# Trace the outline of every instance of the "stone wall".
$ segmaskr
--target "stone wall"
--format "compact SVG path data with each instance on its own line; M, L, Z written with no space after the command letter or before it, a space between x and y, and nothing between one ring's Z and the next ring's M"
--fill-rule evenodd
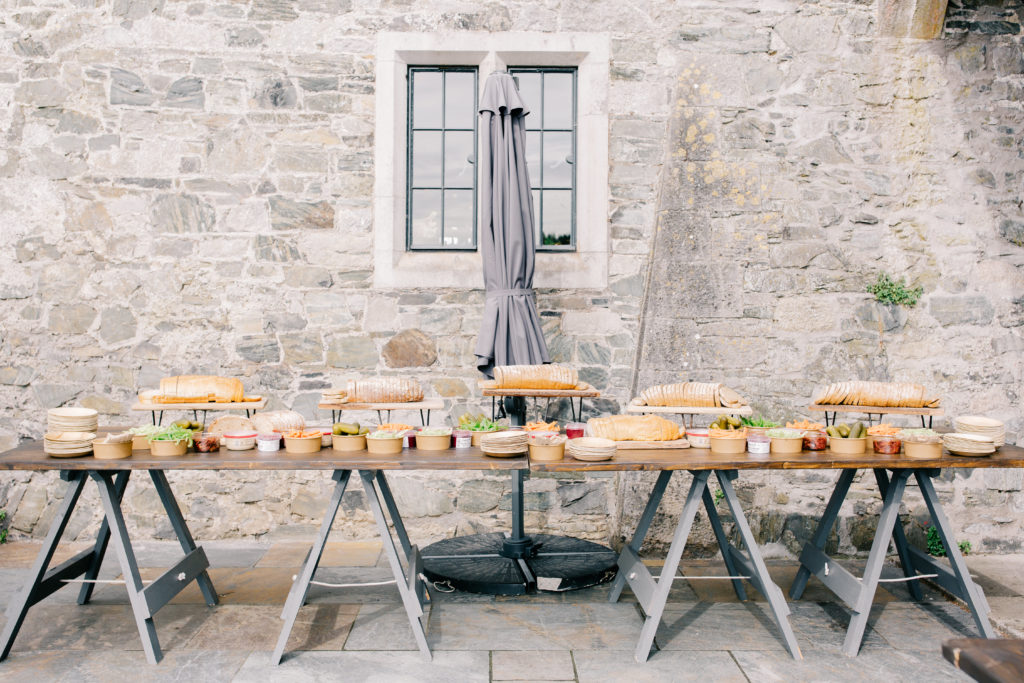
M945 33L936 41L899 40L881 35L873 3L829 1L807 4L550 2L381 2L373 0L256 0L234 3L119 0L90 7L27 2L6 14L0 64L0 217L0 447L41 435L46 408L70 402L98 408L107 422L141 421L128 412L137 390L170 373L208 372L240 376L248 388L314 418L320 389L359 374L414 374L447 403L446 418L488 406L477 394L472 351L483 299L481 290L374 290L372 284L374 98L374 44L377 31L601 31L611 35L609 285L605 290L540 290L537 300L554 360L573 364L606 396L592 408L612 413L649 382L687 378L726 380L772 417L798 416L817 383L853 378L920 380L942 392L949 413L980 412L1005 418L1013 440L1021 429L1024 229L1019 190L1024 179L1020 3L951 3ZM170 478L198 538L312 534L326 501L329 480L324 474L178 473ZM651 480L631 475L532 477L526 495L528 527L617 543L631 528ZM393 486L414 538L507 527L508 481L500 475L396 475ZM1018 550L1023 496L1018 473L977 471L954 475L941 488L955 521L977 550ZM740 489L762 538L780 551L796 548L824 504L834 473L744 475ZM53 475L0 474L0 507L10 511L13 534L42 535L61 490ZM875 505L866 485L851 498L834 541L845 552L864 550ZM922 303L910 310L878 306L863 290L883 270L925 286ZM138 482L125 497L128 517L140 535L168 536L153 488ZM394 335L415 328L431 339L416 368L382 352ZM340 532L352 537L373 533L359 493L350 491ZM97 518L82 514L69 533L84 537L96 530ZM658 518L655 541L666 540L670 518ZM708 528L695 550L709 546Z

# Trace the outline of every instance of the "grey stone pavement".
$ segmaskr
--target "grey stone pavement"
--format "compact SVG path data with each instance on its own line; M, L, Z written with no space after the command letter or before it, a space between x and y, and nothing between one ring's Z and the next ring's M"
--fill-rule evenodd
M977 636L968 611L926 584L924 602L913 603L900 583L879 590L861 653L852 659L839 652L850 613L813 578L803 599L791 603L791 620L804 654L802 662L789 658L761 596L751 587L752 600L738 602L728 581L677 580L649 661L639 665L631 658L643 618L628 587L619 604L607 603L608 586L567 593L508 598L433 591L427 632L434 659L427 663L416 649L394 586L337 589L313 586L298 619L281 667L270 666L270 654L281 627L280 610L308 544L293 542L273 543L203 542L212 564L211 577L223 601L216 608L206 608L194 583L154 618L166 657L154 667L145 660L123 586L98 585L91 605L76 606L77 584L59 591L31 609L9 659L0 664L0 679L7 681L305 681L309 680L454 681L877 681L964 680L963 676L940 656L944 639ZM972 556L967 561L990 602L997 628L1019 638L1024 632L1024 556ZM338 584L391 579L377 542L337 542L329 544L317 579ZM22 585L39 545L22 541L0 546L0 603L7 604ZM177 543L149 542L135 546L144 577L153 577L179 557ZM683 571L694 577L725 573L715 560L683 561ZM797 569L793 560L769 563L776 582L786 591ZM120 576L110 552L100 578ZM62 546L55 563L85 546ZM885 576L899 576L898 569L888 566Z

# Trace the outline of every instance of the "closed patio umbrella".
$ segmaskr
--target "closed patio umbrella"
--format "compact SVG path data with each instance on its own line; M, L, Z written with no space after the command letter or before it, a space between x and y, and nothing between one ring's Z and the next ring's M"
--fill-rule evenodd
M535 261L535 227L525 147L525 117L530 111L521 98L514 79L508 73L494 72L486 79L479 108L481 129L484 140L482 155L484 178L481 195L483 221L481 232L481 247L486 294L482 325L475 349L478 369L491 378L494 365L540 364L551 362L544 340L532 287Z

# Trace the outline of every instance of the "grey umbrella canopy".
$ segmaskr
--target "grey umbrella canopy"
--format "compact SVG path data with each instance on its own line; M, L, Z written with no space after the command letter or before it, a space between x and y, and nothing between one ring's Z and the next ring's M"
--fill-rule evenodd
M486 170L481 195L482 210L481 243L486 299L481 329L475 349L478 369L489 377L493 376L493 366L549 363L550 359L537 313L533 283L535 260L535 224L525 150L525 117L529 112L512 77L508 73L494 72L486 80L480 102L480 129L483 136L482 168Z

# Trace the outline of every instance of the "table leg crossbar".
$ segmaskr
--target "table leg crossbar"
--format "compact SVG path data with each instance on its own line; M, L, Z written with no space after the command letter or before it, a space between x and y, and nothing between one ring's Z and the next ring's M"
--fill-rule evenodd
M381 471L358 471L377 526L380 538L419 649L429 661L431 657L425 634L427 619L423 605L430 599L425 589L422 560L418 548L410 543L387 482ZM275 665L280 663L299 610L304 604L351 475L351 470L336 470L331 477L336 483L316 541L306 557L301 571L292 586L281 616L284 623L271 659ZM393 537L398 538L408 569L403 568ZM388 516L395 530L394 537L389 529Z
M192 581L197 581L209 606L217 605L217 597L206 571L209 564L203 549L196 547L184 521L163 472L153 470L151 474L172 526L186 554L182 560L147 585L143 584L121 509L121 503L129 476L129 471L117 473L95 471L63 472L60 476L69 482L65 497L52 524L21 595L12 602L7 614L7 623L0 639L0 661L7 657L28 611L34 605L68 583L85 577L78 599L79 604L88 603L108 545L112 539L121 568L132 609L147 659L152 664L159 662L162 655L152 616ZM97 483L104 517L94 546L82 552L51 569L47 569L89 477Z
M715 471L720 487L734 517L737 529L746 549L746 554L728 542L708 487L710 471L692 471L693 480L659 578L654 578L639 557L639 550L654 518L673 472L665 470L660 474L630 543L623 548L618 561L619 572L612 586L609 601L616 602L627 582L633 591L646 617L634 655L636 662L647 661L674 580L677 570L697 512L702 502L707 512L729 574L725 579L731 580L738 597L743 601L747 597L741 578L746 578L766 596L789 653L798 659L802 657L788 618L789 610L781 591L771 578L732 486L737 474L735 470Z
M883 503L875 535L862 578L858 578L836 562L824 552L825 544L856 474L856 469L842 470L816 531L799 556L801 565L789 593L794 600L801 597L812 574L816 576L834 593L848 605L853 612L842 649L847 656L856 656L860 648L890 542L895 545L910 595L917 600L921 599L921 591L917 581L926 577L934 581L948 592L965 601L981 634L989 639L995 635L988 618L989 607L982 591L972 580L935 492L932 480L940 471L921 469L901 469L892 471L891 479L885 469L874 470ZM934 525L946 550L949 561L948 567L908 544L899 519L899 508L910 476L916 479Z

